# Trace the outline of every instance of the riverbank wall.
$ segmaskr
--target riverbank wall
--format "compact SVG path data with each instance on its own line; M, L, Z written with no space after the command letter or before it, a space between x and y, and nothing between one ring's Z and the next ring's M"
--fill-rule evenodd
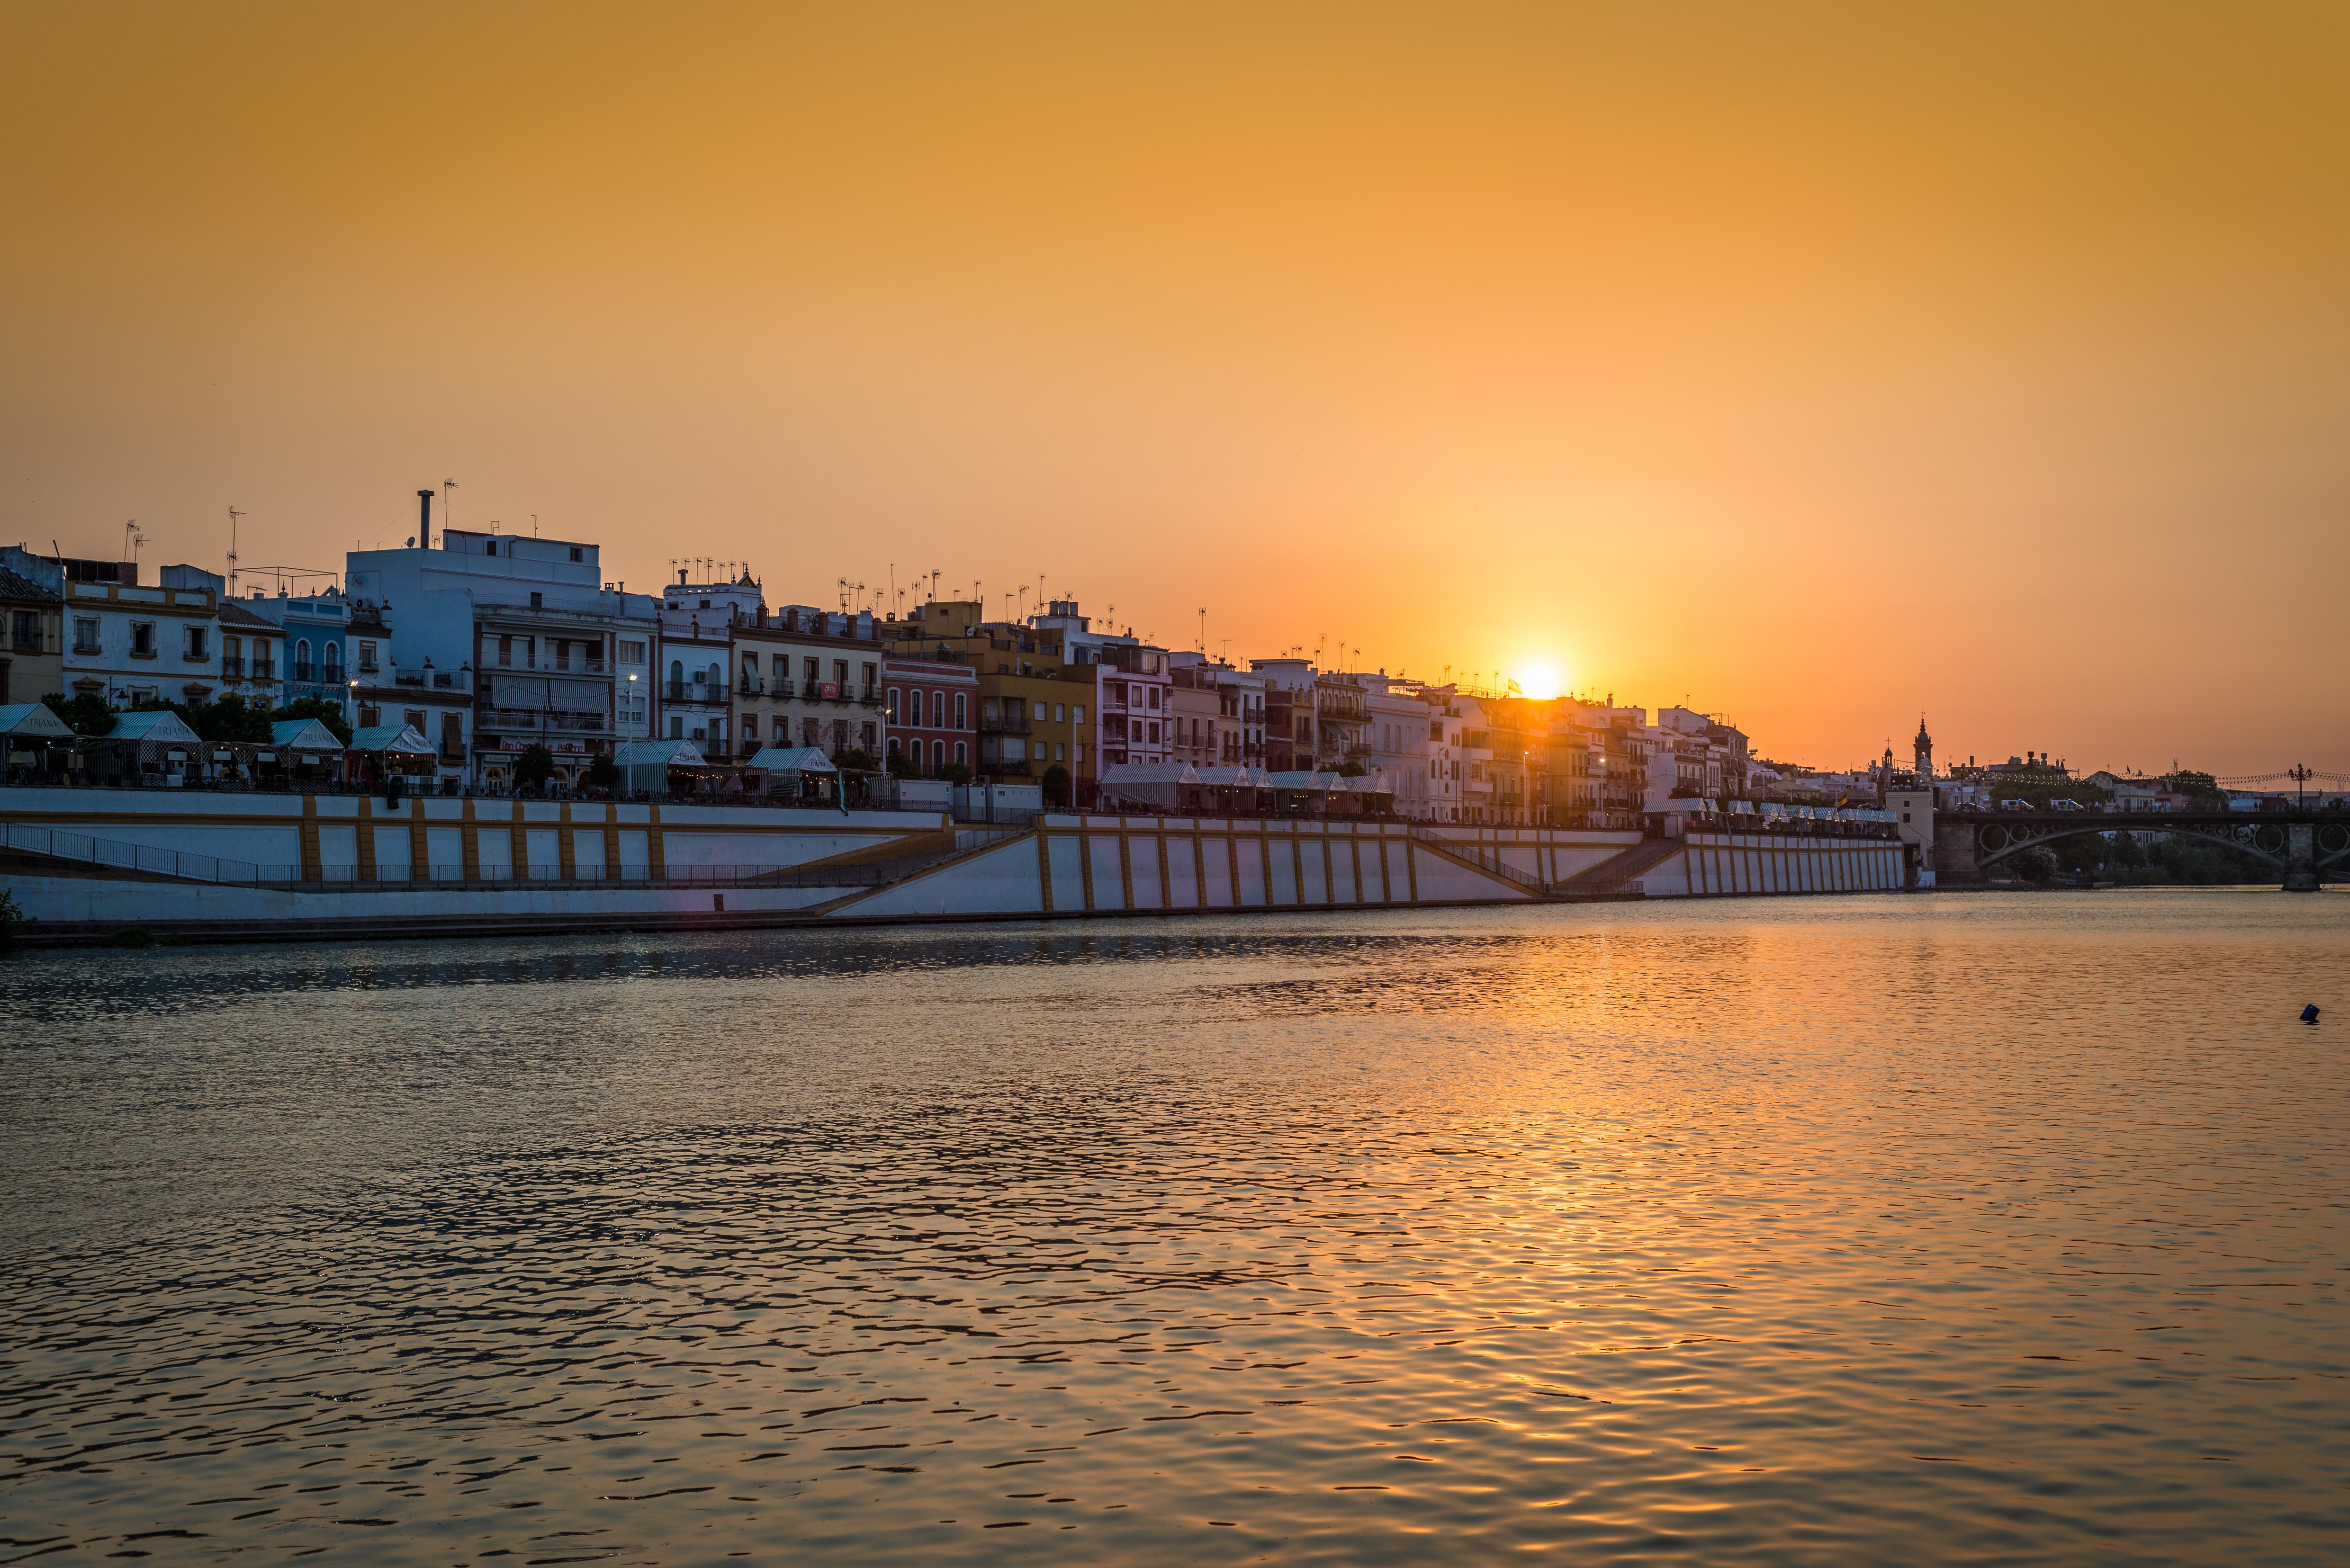
M0 790L0 885L35 922L26 939L41 943L103 940L130 929L163 940L217 941L1035 919L1444 907L1573 898L1884 890L1902 886L1901 846L1887 842L1696 834L1664 841L1628 832L1430 826L1399 822L1235 819L1049 814L1020 827L957 824L942 814L471 799L173 794L166 791Z

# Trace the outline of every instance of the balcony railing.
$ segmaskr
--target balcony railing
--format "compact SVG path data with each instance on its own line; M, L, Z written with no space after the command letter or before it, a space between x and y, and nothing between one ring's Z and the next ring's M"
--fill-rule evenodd
M982 713L979 725L980 733L986 734L1025 735L1031 733L1030 722L1024 711L1012 715L993 715Z
M224 657L221 672L224 679L242 679L244 671L244 660L240 657Z
M309 662L297 661L290 667L289 678L292 681L306 683L314 681L317 679L317 667Z

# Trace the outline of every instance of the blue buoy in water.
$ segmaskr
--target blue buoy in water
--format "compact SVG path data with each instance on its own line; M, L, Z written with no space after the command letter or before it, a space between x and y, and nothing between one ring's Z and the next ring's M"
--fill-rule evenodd
M2314 1023L2319 1020L2320 1009L2315 1003L2305 1004L2301 1016L2301 1021L2306 1023Z

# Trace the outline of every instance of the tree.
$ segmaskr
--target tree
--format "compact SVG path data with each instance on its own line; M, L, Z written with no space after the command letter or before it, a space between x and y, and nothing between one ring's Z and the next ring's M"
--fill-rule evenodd
M2199 809L2228 810L2228 795L2210 774L2191 771L2179 771L2170 774L2168 782L2172 791L2189 797L2191 805Z
M968 784L972 775L970 768L962 762L948 762L941 767L939 775L941 779L957 785Z
M2019 852L2012 858L2012 863L2018 877L2024 881L2036 885L2044 884L2053 878L2057 869L2056 858L2045 848L2035 846Z
M518 787L542 785L552 778L555 769L554 754L543 744L534 743L520 753L515 766L515 777Z
M338 742L348 746L352 737L352 728L340 705L315 697L305 696L279 707L273 716L279 720L316 720L335 735Z
M1368 769L1360 760L1349 758L1337 770L1339 776L1351 778L1366 776Z
M833 759L837 769L844 774L876 772L876 765L868 753L858 747L843 751Z
M619 768L611 755L599 753L589 763L585 780L591 787L609 793L616 788L619 780Z
M211 742L267 743L272 738L272 718L269 709L252 707L242 695L232 694L212 703L196 705L182 712L202 740Z
M1042 778L1042 792L1045 803L1050 805L1066 807L1070 802L1071 774L1065 765L1055 763L1047 767Z
M112 732L119 711L96 694L81 693L69 700L59 694L50 694L42 700L77 735L101 736Z
M2108 863L2119 870L2126 871L2135 870L2145 866L2147 857L2135 835L2124 830L2116 834Z
M891 752L887 758L887 773L892 779L906 779L920 778L921 774L920 763L903 750Z

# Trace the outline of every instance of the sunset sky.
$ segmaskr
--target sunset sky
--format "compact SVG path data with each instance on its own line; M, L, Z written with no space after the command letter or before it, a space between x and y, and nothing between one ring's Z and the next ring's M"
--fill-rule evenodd
M1839 765L1906 742L1923 709L1947 759L2051 748L2078 767L2350 768L2350 6L1518 6L11 5L0 24L5 376L0 393L0 540L111 556L134 516L149 536L140 560L221 566L235 504L244 564L319 566L413 533L414 490L454 477L457 519L602 543L607 575L650 591L681 555L749 562L774 602L836 603L837 579L1052 590L1171 645L1265 657L1296 646L1429 678L1557 664L1576 690L1730 712L1770 755Z

